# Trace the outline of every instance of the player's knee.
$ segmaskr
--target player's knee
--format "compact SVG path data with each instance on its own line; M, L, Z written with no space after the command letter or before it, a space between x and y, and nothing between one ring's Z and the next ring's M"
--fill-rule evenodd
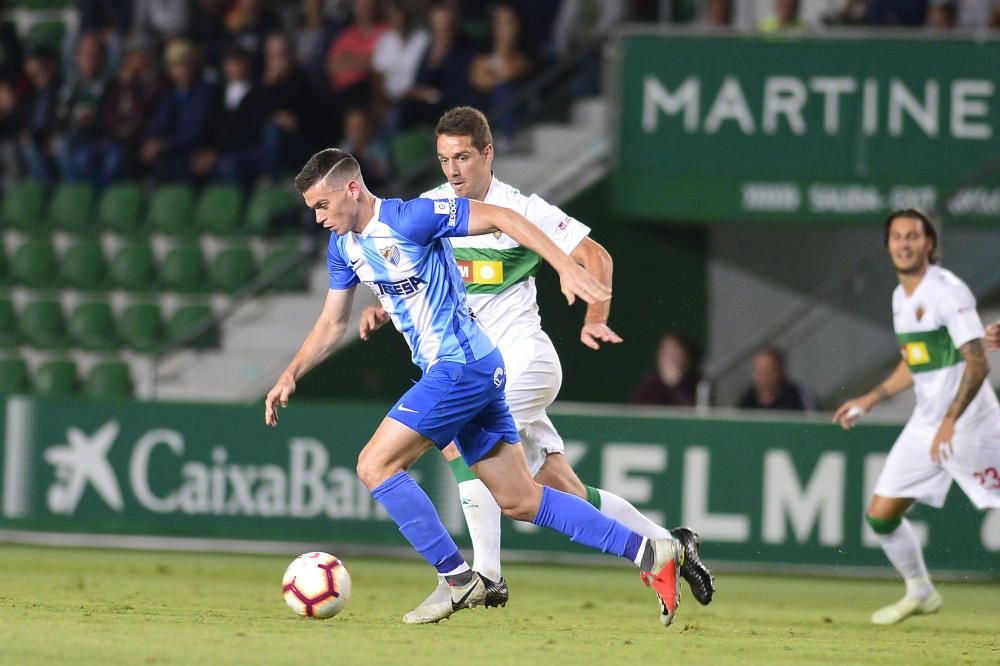
M866 513L865 519L876 534L883 535L890 534L896 530L902 522L902 518L898 517L889 519L878 518Z
M365 486L370 490L377 488L386 479L392 476L392 472L380 461L362 451L359 456L356 469L358 477Z
M502 498L498 498L498 503L504 515L514 520L525 522L529 522L533 521L537 514L539 509L541 498L540 486L535 486L536 492L506 495Z

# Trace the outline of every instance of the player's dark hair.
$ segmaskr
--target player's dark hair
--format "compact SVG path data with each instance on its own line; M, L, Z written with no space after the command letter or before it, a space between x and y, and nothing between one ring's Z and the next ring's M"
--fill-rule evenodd
M331 179L335 182L350 179L361 180L360 166L352 154L335 148L327 148L315 154L308 160L294 180L295 189L302 194L322 180Z
M436 127L436 136L468 136L476 150L482 153L488 145L493 144L493 139L489 124L484 114L479 110L469 106L460 106L452 109L444 113L439 120Z
M932 240L933 245L929 257L930 264L936 264L940 263L941 257L938 247L938 238L935 226L927 213L918 208L906 208L896 210L889 214L885 222L884 229L884 243L888 248L890 228L893 221L898 218L908 218L920 220L923 228L924 234Z

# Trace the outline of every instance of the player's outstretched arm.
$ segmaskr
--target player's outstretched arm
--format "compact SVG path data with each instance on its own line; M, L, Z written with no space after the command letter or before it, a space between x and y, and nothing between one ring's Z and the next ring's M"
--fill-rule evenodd
M845 429L850 429L855 425L862 414L866 413L880 402L909 388L913 385L912 375L905 361L900 361L888 378L871 391L862 396L846 401L835 412L832 421L839 424Z
M265 401L265 425L276 426L278 422L277 406L287 407L289 398L296 388L296 381L329 356L343 337L346 330L353 300L354 288L344 290L330 289L319 318L291 362L267 395Z
M986 327L985 342L985 347L987 351L997 351L1000 347L1000 319Z
M493 232L498 230L506 234L523 246L537 253L551 265L558 272L561 282L561 290L571 305L577 296L589 304L609 300L611 296L611 289L607 286L599 283L568 255L559 248L544 232L514 211L473 200L469 200L470 212L468 230L468 235L480 235Z
M612 285L613 262L611 256L604 247L589 237L585 237L570 253L570 257L579 264L596 280L610 289ZM588 304L580 337L582 343L593 349L599 349L601 342L617 344L623 341L607 324L610 314L611 298L607 300Z

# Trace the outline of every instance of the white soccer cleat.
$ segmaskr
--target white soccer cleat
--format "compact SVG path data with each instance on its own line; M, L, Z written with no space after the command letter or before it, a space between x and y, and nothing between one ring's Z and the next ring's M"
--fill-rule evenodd
M465 585L452 585L445 576L439 575L437 588L417 607L404 616L403 621L407 624L420 624L435 623L448 618L456 612L464 608L471 608L483 604L486 599L486 586L484 580L477 572Z
M913 615L936 613L942 607L943 599L935 589L929 596L923 599L907 595L895 603L882 608L873 613L871 617L872 623L879 625L890 625L898 623Z
M660 608L660 623L666 627L671 625L680 601L680 591L681 569L684 563L684 548L679 540L671 538L648 541L640 570L640 578L645 585L652 588L656 593Z

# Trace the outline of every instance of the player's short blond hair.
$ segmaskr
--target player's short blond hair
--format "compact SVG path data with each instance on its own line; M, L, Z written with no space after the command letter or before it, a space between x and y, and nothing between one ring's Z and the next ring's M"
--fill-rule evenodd
M460 106L452 109L444 113L439 120L436 127L436 136L468 136L476 150L482 153L493 141L491 130L487 119L482 112L472 106Z

